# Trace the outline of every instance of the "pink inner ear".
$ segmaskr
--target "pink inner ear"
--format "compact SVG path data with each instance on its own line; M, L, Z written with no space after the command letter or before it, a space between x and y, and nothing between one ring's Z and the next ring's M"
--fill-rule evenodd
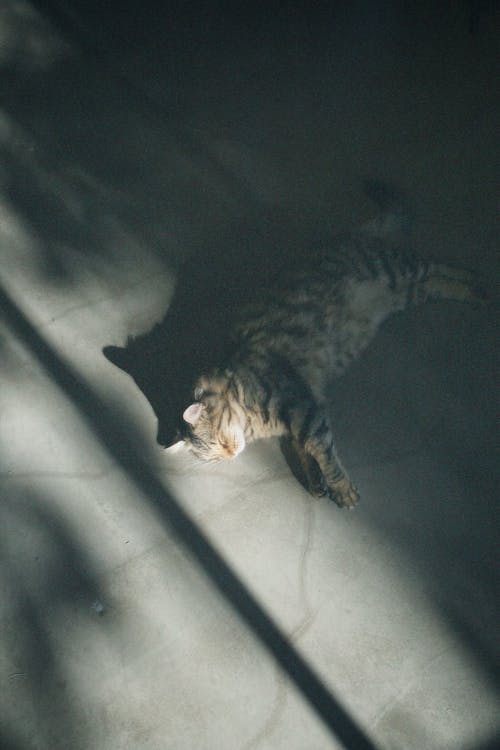
M203 407L202 403L197 402L192 404L184 410L183 417L184 421L192 425L195 425L199 418L201 414Z

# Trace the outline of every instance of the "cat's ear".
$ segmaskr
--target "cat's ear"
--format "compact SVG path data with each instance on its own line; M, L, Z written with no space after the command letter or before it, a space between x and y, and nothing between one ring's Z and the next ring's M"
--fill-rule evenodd
M127 372L130 366L128 349L124 347L112 346L111 345L103 348L103 354L112 364Z
M203 404L199 402L195 402L186 408L183 414L183 418L185 422L194 426L198 421L204 408Z

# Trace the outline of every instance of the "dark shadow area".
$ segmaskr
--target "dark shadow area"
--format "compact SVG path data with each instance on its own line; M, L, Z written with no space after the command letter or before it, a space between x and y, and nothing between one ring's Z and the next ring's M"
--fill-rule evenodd
M192 173L191 158L176 155L183 149L169 113L152 118L141 102L134 104L128 101L129 91L116 92L116 80L90 63L77 58L54 65L50 73L34 74L3 67L3 86L8 101L6 139L1 145L3 168L3 194L28 229L36 236L40 249L40 269L52 280L71 281L72 269L67 248L72 248L87 258L112 256L110 240L114 226L119 226L150 252L156 253L168 267L179 262L177 246L172 256L172 243L194 241L201 232L197 227L192 238L178 235L179 216L183 216L196 227L203 225L203 213L197 213L204 178L197 179ZM157 153L162 153L162 164L158 164Z
M226 225L234 223L234 214L257 217L265 207L253 188L209 149L204 129L190 126L186 102L177 101L180 92L192 92L187 80L180 80L168 61L175 60L178 66L191 61L185 70L192 71L194 64L186 33L202 36L204 51L215 43L204 25L209 8L199 15L193 7L164 19L165 10L151 6L123 8L117 14L113 3L106 7L47 1L32 4L67 39L70 51L38 68L25 64L21 49L2 64L5 126L0 135L3 195L38 241L40 252L40 269L49 279L70 283L73 273L68 247L89 258L111 256L110 233L113 222L175 271L181 260L197 250L203 255L210 243L219 241ZM172 97L159 96L148 90L148 72L136 72L133 65L134 51L142 50L158 21L165 24L165 38L157 35L158 49L152 50L154 69L150 71L152 81L162 82L161 93L170 92ZM35 37L43 31L30 17L30 33ZM202 49L199 60L206 69L207 61ZM217 217L214 233L213 216Z

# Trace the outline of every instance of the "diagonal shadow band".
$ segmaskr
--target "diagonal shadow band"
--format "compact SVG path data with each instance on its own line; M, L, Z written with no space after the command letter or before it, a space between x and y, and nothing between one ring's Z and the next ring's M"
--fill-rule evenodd
M163 522L196 560L213 585L232 606L241 619L281 667L332 734L349 750L375 750L375 746L332 694L320 678L290 643L273 620L265 611L194 522L165 488L127 440L125 431L121 430L117 433L116 421L100 398L84 380L44 339L0 284L0 307L6 322L17 337L31 352L54 382L78 409L100 443L124 470L129 478L157 511Z

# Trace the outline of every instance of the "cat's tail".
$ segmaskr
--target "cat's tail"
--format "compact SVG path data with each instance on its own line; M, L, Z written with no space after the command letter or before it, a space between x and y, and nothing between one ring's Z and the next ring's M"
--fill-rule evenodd
M365 194L376 204L380 214L362 227L362 234L380 239L389 251L382 251L379 256L379 272L387 276L390 288L406 289L406 305L411 306L431 300L445 299L481 306L490 301L493 293L473 272L451 265L435 263L420 262L402 248L407 247L414 220L414 216L405 193L392 185L376 179L367 179L364 183Z
M406 196L403 191L382 181L374 179L367 179L364 183L364 192L377 206L379 213L376 217L363 225L362 231L381 239L398 243L402 240L406 240L411 232L414 218Z
M407 296L407 305L417 305L427 301L443 299L472 304L478 306L482 306L488 302L490 297L485 285L480 280L475 273L467 270L450 265L435 263L420 263L416 278L409 282Z

